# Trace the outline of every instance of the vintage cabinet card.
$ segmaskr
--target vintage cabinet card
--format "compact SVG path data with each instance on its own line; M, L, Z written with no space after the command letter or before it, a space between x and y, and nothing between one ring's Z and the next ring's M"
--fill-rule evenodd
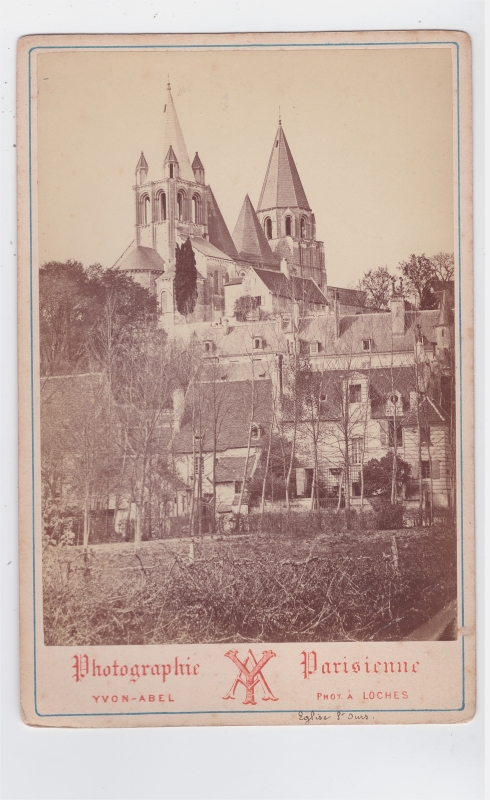
M456 722L470 719L475 709L475 638L474 625L471 46L467 35L452 30L347 33L206 35L36 36L20 39L18 54L21 645L22 707L26 723L43 726L286 725Z

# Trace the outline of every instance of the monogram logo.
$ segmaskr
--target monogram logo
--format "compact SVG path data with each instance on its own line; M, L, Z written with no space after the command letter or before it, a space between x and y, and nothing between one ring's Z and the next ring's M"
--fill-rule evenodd
M268 700L277 701L278 699L272 692L263 674L263 669L270 659L277 655L271 650L263 651L262 656L258 662L250 648L244 661L238 658L238 650L231 650L224 654L237 666L239 671L229 691L222 699L236 699L235 694L239 684L245 688L245 699L242 704L256 704L255 695L255 689L259 685L263 694L262 699L266 701Z

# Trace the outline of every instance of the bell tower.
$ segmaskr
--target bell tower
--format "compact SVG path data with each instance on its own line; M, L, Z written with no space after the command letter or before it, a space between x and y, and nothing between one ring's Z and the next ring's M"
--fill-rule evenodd
M316 241L316 230L315 217L310 207L295 163L284 132L280 118L278 128L274 141L258 205L257 214L272 251L281 259L286 258L291 273L314 280L321 289L325 292L327 283L323 242Z

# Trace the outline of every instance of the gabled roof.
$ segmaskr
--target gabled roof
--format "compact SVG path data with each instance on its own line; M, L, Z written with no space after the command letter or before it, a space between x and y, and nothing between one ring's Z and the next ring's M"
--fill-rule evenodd
M328 305L326 298L317 285L312 279L293 276L288 279L283 272L253 268L258 277L262 280L269 290L276 296L298 301L313 303L324 305Z
M200 158L197 151L196 152L196 153L192 163L192 169L194 170L201 169L199 170L204 170L204 168Z
M207 193L208 230L209 240L213 245L233 259L238 259L238 253L213 193L211 187L207 186Z
M174 156L179 163L180 177L188 181L194 182L195 180L185 143L177 115L171 92L170 83L167 86L167 96L164 108L164 120L165 124L163 148L163 153L168 154L169 148L173 147Z
M449 418L445 411L434 401L430 398L426 396L422 400L419 405L418 415L416 408L411 410L409 414L402 418L402 425L405 427L417 427L420 422L421 426L440 424L448 424Z
M243 203L233 234L233 239L240 259L261 265L274 267L277 266L277 259L273 254L267 239L247 193Z
M148 165L145 158L143 151L141 151L141 154L138 162L136 167L136 171L141 169L146 170L148 170Z
M187 392L181 430L174 438L174 452L191 453L199 446L199 440L193 441L195 435L202 435L202 452L213 452L214 434L216 428L216 447L217 453L232 448L247 448L252 403L253 399L254 411L253 422L268 431L272 415L272 384L270 380L261 380L253 383L249 381L232 381L201 383L189 388ZM195 409L199 409L199 415L194 414L194 426L192 419L193 401ZM254 447L257 441L253 440Z
M258 210L263 210L275 208L300 208L306 210L310 209L297 169L284 133L281 122L279 126L274 142L258 205Z
M165 272L165 263L162 258L155 249L141 246L137 246L120 260L117 268L126 271L153 271L161 273Z

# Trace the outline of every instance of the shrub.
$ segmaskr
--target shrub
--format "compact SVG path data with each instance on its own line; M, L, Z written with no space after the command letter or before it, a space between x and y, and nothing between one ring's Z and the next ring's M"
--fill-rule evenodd
M376 527L382 530L398 529L403 527L403 506L398 504L393 506L388 500L380 499L375 504L375 511Z

